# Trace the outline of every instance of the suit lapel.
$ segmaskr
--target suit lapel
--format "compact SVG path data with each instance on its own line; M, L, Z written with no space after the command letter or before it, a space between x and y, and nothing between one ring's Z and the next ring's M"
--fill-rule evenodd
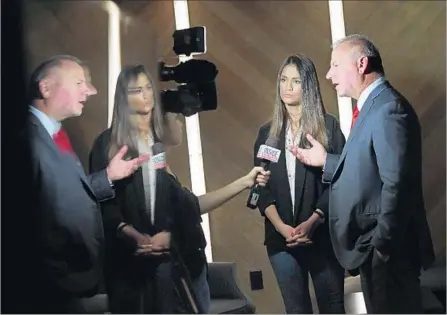
M372 107L375 98L385 89L389 87L389 84L386 80L385 82L377 86L371 93L366 100L361 110L352 130L349 135L346 143L344 147L337 165L334 175L336 174L340 166L344 160L353 140L356 136L358 134L357 130L361 127L365 118Z
M283 196L282 198L287 201L286 209L292 209L292 202L290 192L290 187L289 183L288 176L286 161L286 148L285 144L286 136L286 128L287 124L285 119L283 125L279 139L279 143L278 146L282 153L280 156L277 164L278 172L276 172L278 176L277 179L278 183L277 187L280 187L278 194ZM290 217L288 218L292 219L292 213L290 210Z
M58 156L63 160L68 161L69 165L70 163L74 169L79 176L81 180L90 191L95 197L95 194L88 181L85 173L79 161L73 156L63 153L61 153L59 149L56 145L54 141L37 117L31 113L29 114L29 118L31 122L37 129L38 134L44 141L53 153Z
M148 215L149 222L150 220L150 216L147 212L148 209L146 209L146 203L143 178L143 169L141 166L135 173L133 176L135 176L135 180L131 180L136 196L136 201L139 205L139 208L145 210L145 214Z
M299 206L301 202L303 195L303 190L306 179L307 173L307 168L296 159L295 162L295 198L293 218L293 223L297 222L297 218L299 213Z

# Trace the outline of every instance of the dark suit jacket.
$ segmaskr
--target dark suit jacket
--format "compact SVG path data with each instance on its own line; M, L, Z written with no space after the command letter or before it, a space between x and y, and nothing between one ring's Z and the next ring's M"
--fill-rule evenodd
M428 266L434 258L432 242L425 214L422 186L422 169L421 130L417 115L409 102L388 83L384 82L374 89L365 102L362 108L341 155L328 154L323 179L330 184L330 231L336 255L342 266L349 270L359 267L367 257L371 249L375 248L384 254L398 257L401 255L410 260L411 253L418 254L413 257L419 260L424 266Z
M107 263L110 268L127 268L129 271L137 265L141 259L133 255L137 245L132 241L117 237L117 227L122 222L130 224L141 233L145 233L149 235L153 235L164 230L170 231L173 223L173 217L171 213L173 207L171 199L173 193L172 182L169 175L165 171L159 170L156 171L156 188L155 213L154 224L152 224L146 211L144 185L143 180L142 167L133 174L127 178L114 183L116 195L114 199L101 203L107 247ZM90 154L90 171L93 172L103 168L109 161L108 157L111 133L111 129L108 129L99 135L95 141Z
M102 170L87 177L78 161L70 155L61 153L48 133L37 117L30 113L29 122L28 140L31 144L32 164L35 205L33 220L35 220L35 228L29 239L38 246L37 257L29 257L33 262L42 282L37 284L37 294L55 299L59 296L63 298L72 298L90 296L96 293L97 286L102 274L103 252L103 233L101 217L98 200L104 200L114 197L114 192L108 181L106 171Z
M278 148L281 152L278 163L270 163L271 175L267 186L261 190L259 201L259 209L262 215L265 215L265 210L270 204L275 204L279 215L285 224L295 227L309 218L315 209L321 209L328 218L329 198L328 185L322 183L322 175L321 168L310 167L303 164L297 159L296 161L295 190L295 214L293 217L292 208L292 204L286 166L285 149L285 137L286 123L284 123L280 136ZM337 121L332 115L326 115L325 120L329 143L329 151L336 154L341 152L345 143L345 139L341 131ZM265 243L269 255L286 250L286 243L284 238L275 228L267 217L265 219ZM269 134L270 122L260 128L258 136L254 146L254 165L260 165L261 161L255 157L261 144L264 144ZM320 244L323 246L330 246L330 241L326 222L316 230L313 236L314 244Z

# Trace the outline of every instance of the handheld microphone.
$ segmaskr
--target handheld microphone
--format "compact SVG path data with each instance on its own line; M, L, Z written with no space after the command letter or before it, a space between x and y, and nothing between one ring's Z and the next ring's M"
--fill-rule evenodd
M153 154L151 158L151 162L153 163L155 169L164 169L166 166L166 156L163 144L159 142L157 142L152 146L152 150Z
M268 171L271 162L276 163L278 162L281 151L277 149L279 138L271 136L266 140L265 144L261 145L259 149L257 154L257 158L261 159L261 167L266 171ZM249 196L247 202L247 207L253 209L257 208L260 195L260 190L261 188L258 183L251 188Z

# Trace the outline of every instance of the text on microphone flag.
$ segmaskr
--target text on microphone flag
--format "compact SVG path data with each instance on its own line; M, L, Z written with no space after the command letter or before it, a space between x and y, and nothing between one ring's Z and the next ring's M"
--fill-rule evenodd
M257 158L258 158L270 161L276 163L278 162L281 151L277 149L271 147L264 144L262 145L261 145L258 151Z
M152 157L152 161L154 165L155 169L160 169L166 167L166 161L165 154L164 152L162 153L157 154Z

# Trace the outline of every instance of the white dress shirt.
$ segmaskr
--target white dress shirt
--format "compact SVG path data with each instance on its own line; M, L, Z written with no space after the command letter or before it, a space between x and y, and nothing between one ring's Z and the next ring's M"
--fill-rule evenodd
M369 95L370 95L375 88L382 83L385 82L385 79L382 75L381 77L377 79L363 91L360 95L358 100L357 101L357 107L359 111L360 113L360 111Z
M29 111L37 117L47 131L51 137L60 130L61 126L61 125L62 124L53 118L47 115L35 107L33 106L29 106Z
M150 208L150 215L151 223L154 224L155 218L155 205L156 183L156 173L154 164L152 157L148 162L142 164L142 169L146 208L148 211ZM153 155L152 148L154 141L151 136L147 141L139 140L139 154L148 154Z
M286 149L290 146L298 146L301 133L301 128L298 132L295 138L295 142L293 139L292 129L289 122L287 122L286 131L286 135L285 144L286 148L285 153L286 165L289 184L290 188L290 192L292 204L292 212L294 215L295 203L295 180L296 162L296 158L293 153Z

